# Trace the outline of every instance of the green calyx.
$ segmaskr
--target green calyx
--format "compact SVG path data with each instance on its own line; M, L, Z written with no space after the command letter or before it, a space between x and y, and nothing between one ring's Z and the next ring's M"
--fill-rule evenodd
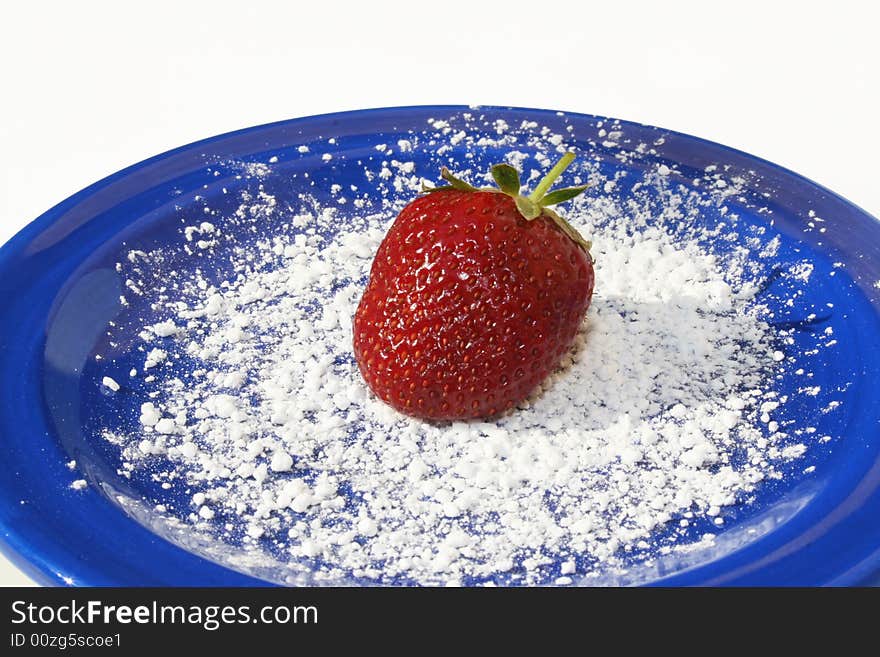
M477 188L456 177L445 166L441 170L441 177L449 184L431 188L423 187L423 192L430 193L455 190L470 192L486 191L506 194L514 199L517 209L524 218L530 221L542 216L549 217L571 239L589 253L591 243L583 238L575 228L549 207L572 199L581 194L590 185L562 188L550 191L553 184L575 158L575 154L568 151L541 180L532 192L526 196L521 193L520 173L509 164L497 164L491 167L490 172L498 188L490 187Z

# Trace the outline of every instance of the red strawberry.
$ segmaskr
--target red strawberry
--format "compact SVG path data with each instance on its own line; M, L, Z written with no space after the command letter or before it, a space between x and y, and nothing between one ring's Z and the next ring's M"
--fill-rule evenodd
M579 195L587 186L546 191L575 157L569 153L550 171L529 197L520 195L519 173L507 164L495 165L491 171L500 188L475 189L443 169L442 176L450 185L433 189L404 207L378 249L367 286L354 317L354 352L362 375L374 393L399 411L425 419L446 420L493 416L523 401L558 365L562 356L570 349L591 299L595 279L588 245L572 226L547 207Z

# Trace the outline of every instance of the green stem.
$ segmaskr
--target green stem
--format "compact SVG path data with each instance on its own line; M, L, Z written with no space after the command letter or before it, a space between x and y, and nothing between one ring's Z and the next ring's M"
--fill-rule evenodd
M567 152L557 163L544 177L529 196L529 199L535 202L539 202L557 179L571 163L575 158L574 152Z

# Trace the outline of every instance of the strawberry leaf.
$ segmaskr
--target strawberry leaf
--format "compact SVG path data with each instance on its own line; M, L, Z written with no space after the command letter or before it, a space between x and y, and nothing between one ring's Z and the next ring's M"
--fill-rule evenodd
M546 194L539 202L544 206L553 205L567 201L574 198L582 193L590 185L582 185L580 186L557 189Z
M510 165L501 163L503 164L497 164L491 167L491 174L496 183L501 190L508 195L515 196L519 194L521 185L518 171Z
M444 185L432 187L422 184L421 189L421 193L429 193L449 191L453 191L455 188L450 185Z
M449 183L452 188L463 191L475 192L479 190L462 180L454 176L446 167L441 167L441 177Z
M513 198L515 198L516 205L520 213L528 220L532 220L538 217L541 213L542 208L539 204L527 197L518 195Z

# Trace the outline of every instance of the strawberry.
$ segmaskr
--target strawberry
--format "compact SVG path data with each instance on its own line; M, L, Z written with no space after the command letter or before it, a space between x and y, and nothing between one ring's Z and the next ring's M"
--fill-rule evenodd
M576 197L586 186L547 191L575 156L568 152L528 196L521 195L519 173L506 163L493 166L491 172L499 188L475 188L443 169L441 175L450 185L430 189L403 209L378 248L367 285L354 317L354 354L365 381L376 395L403 413L430 420L453 420L497 415L521 402L555 369L573 342L593 295L594 274L588 244L575 229L547 206Z

